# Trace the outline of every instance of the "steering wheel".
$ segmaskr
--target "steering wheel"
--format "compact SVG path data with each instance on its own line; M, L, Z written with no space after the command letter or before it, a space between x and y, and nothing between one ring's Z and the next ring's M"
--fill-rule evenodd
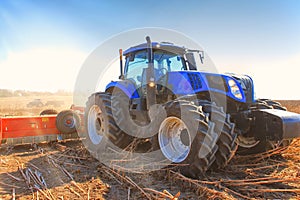
M166 68L161 68L157 69L157 70L159 74L157 74L161 76L164 75L168 72L168 69ZM165 70L166 73L164 73Z

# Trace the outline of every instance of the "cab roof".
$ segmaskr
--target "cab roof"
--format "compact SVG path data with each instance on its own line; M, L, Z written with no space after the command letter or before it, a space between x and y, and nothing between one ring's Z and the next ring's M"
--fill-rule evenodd
M152 47L155 51L155 49L159 49L163 50L176 54L182 55L188 51L188 49L184 47L177 46L171 43L165 42L152 42ZM139 51L144 50L148 48L147 43L143 43L136 46L131 47L123 52L123 55L126 56L129 54Z

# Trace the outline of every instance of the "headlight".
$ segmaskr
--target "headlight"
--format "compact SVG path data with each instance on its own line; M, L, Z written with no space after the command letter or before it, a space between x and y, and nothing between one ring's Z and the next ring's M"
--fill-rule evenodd
M231 92L236 98L241 99L242 99L242 94L239 88L234 80L230 79L229 81L228 79L228 84L230 88Z

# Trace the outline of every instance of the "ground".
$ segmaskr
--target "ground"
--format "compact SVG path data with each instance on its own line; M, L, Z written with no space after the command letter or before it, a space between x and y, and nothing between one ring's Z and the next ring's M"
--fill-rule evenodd
M64 110L65 109L69 109L72 103L72 101L73 97L69 95L64 96L56 95L46 95L44 96L32 96L10 97L4 97L0 98L0 116L28 116L39 115L42 110L49 109L55 109L58 111ZM53 103L57 103L59 105L44 105L40 107L37 106L31 107L26 106L31 102L35 100L36 99L41 99L42 104L47 104L47 102Z
M103 165L92 157L85 149L80 140L72 140L59 142L12 146L2 145L0 149L0 199L126 199L241 199L300 199L300 140L296 140L287 148L281 148L261 154L248 156L235 156L225 169L217 169L210 171L199 180L193 180L183 176L173 167L143 174L125 173L117 170L113 170ZM13 102L0 100L0 110L2 115L12 114L18 112L27 114L29 111L21 106L11 111L4 109L3 102ZM280 101L292 111L300 113L300 101ZM38 114L45 107L31 109L31 114ZM23 102L24 105L35 98Z

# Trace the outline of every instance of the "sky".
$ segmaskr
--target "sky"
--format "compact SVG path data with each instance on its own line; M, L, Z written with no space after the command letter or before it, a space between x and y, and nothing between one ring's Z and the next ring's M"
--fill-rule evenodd
M73 90L76 77L83 63L91 52L109 38L122 32L138 28L149 27L156 27L170 29L183 33L201 45L213 61L220 73L229 72L249 75L254 79L256 96L261 98L284 99L300 99L300 94L298 87L300 80L300 22L300 1L294 0L212 0L178 1L156 0L143 2L134 0L129 1L63 0L0 0L0 67L1 71L0 88L45 91L55 91L59 89ZM112 78L117 79L119 68L117 67L116 72Z

